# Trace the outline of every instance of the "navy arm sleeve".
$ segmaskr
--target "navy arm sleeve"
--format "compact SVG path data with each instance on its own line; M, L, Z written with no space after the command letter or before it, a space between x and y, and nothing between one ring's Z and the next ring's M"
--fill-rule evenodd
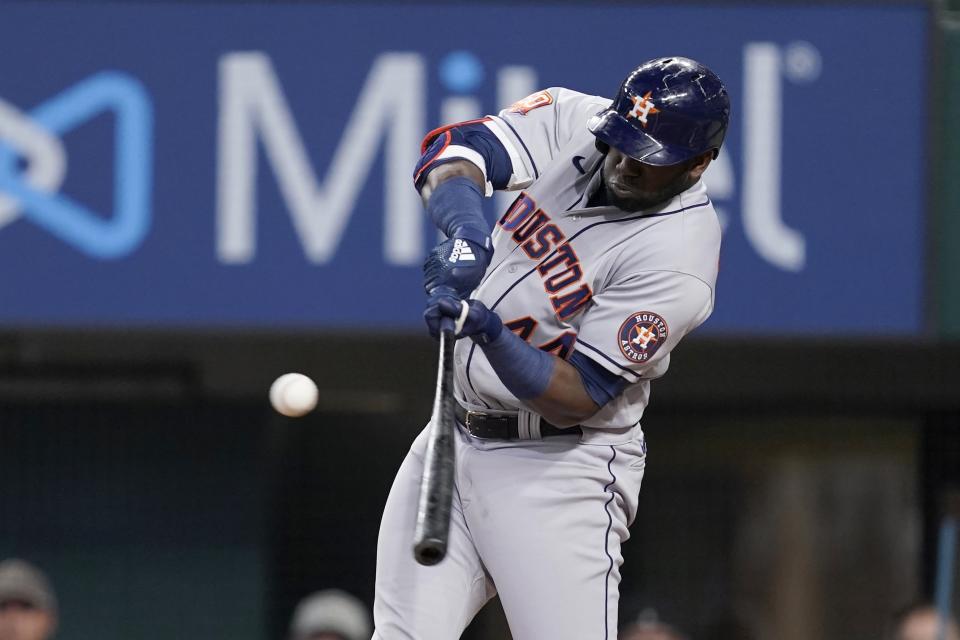
M620 393L627 385L627 381L622 377L609 371L590 358L575 350L568 361L578 372L583 382L586 391L598 406L602 407Z

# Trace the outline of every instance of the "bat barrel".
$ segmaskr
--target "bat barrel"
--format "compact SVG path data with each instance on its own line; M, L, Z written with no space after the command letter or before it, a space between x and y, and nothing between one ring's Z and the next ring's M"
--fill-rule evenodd
M453 390L453 348L455 340L451 326L441 325L440 352L437 383L431 422L431 430L424 462L414 539L414 558L421 564L427 566L439 563L446 555L449 532L455 469L455 455L454 438L455 420Z

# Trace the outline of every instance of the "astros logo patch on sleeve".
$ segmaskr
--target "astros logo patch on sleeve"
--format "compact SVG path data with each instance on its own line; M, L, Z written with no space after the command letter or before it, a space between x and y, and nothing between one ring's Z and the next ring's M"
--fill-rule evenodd
M668 326L664 319L656 313L645 311L641 311L633 314L622 324L619 331L618 342L623 355L631 361L640 363L648 361L666 341L668 336Z

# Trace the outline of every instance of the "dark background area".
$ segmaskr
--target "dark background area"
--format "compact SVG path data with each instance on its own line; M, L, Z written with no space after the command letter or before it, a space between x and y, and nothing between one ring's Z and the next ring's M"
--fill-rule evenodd
M362 336L131 334L50 332L6 337L0 374L0 552L29 558L47 568L63 595L64 638L85 636L81 629L99 628L104 637L209 637L282 638L297 600L318 588L339 586L372 605L378 519L395 471L430 411L436 349L430 340L412 336L371 339ZM669 376L657 382L644 423L650 449L639 514L626 545L620 621L625 624L650 607L696 638L876 638L891 611L919 595L930 594L942 497L960 483L960 371L956 346L939 345L693 338L679 349ZM322 396L320 410L299 420L280 417L268 406L266 390L276 374L300 370L317 380ZM491 605L464 636L475 639L509 637L496 604Z

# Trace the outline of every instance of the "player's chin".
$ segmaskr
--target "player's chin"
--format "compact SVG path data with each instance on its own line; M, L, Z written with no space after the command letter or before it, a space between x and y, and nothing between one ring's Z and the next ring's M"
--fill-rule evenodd
M658 194L639 193L634 191L629 191L618 189L614 187L608 187L607 198L608 202L623 211L632 213L651 208L662 202L662 199L658 199Z
M605 183L608 202L626 212L637 212L656 208L664 204L689 187L689 181L684 174L662 188L654 190L645 190L631 187L611 179Z

